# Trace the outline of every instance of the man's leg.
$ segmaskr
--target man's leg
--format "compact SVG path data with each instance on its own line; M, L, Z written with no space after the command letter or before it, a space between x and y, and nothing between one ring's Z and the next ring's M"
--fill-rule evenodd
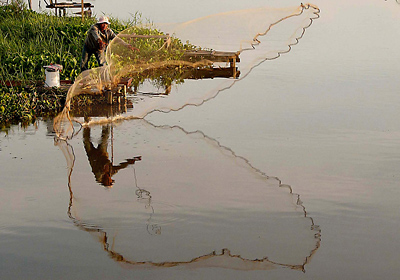
M90 58L92 54L92 53L87 51L86 47L84 45L82 53L81 66L81 72L82 72L88 69L88 63Z
M106 65L105 51L96 51L95 54L96 59L100 67Z

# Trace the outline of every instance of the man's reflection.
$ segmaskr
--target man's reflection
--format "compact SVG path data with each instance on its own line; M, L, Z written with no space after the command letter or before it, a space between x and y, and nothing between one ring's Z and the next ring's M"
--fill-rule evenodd
M90 128L86 126L83 130L83 140L86 153L94 175L97 182L108 188L112 187L114 181L111 177L115 174L121 169L125 168L129 165L141 160L141 156L136 156L131 159L127 159L116 166L110 161L108 151L107 153L108 141L110 134L111 125L107 125L102 127L102 131L100 143L98 144L97 148L92 144L90 134Z

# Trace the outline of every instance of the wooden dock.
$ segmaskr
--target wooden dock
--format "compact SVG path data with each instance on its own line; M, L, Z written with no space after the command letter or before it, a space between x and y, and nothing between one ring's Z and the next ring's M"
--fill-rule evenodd
M65 16L66 14L66 10L76 8L81 10L80 12L74 13L77 14L81 14L82 18L84 17L82 16L86 16L90 17L92 15L91 8L95 8L93 7L95 6L90 3L82 1L80 3L74 2L62 2L58 3L57 0L49 0L51 4L49 4L45 1L47 5L46 4L46 8L53 9L54 9L56 17L57 16ZM83 10L86 9L88 10Z

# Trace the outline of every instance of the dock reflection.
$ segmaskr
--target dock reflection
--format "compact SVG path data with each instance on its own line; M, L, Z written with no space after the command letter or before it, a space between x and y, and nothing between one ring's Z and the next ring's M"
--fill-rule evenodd
M163 267L204 268L214 267L241 270L269 270L280 266L302 271L320 246L320 229L308 215L298 195L292 192L291 187L253 167L249 161L201 132L187 132L179 127L157 127L142 119L118 124L114 129L114 156L118 158L139 152L144 156L139 165L126 163L126 171L117 174L116 187L105 191L90 186L99 181L88 174L85 144L92 129L99 133L99 127L83 129L83 148L79 141L79 134L68 142L59 141L58 145L66 157L68 165L68 182L70 197L68 216L79 228L92 234L111 258L134 269ZM102 126L101 131L101 141L110 140L110 127Z

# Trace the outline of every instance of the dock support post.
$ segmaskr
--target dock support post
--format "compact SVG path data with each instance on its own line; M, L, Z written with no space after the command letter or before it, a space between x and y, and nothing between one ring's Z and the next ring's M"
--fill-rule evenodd
M112 91L108 90L107 90L105 94L106 94L107 104L112 105L113 103L113 95Z
M232 77L235 78L236 78L237 74L236 61L236 57L234 57L230 59L230 67L232 70Z

